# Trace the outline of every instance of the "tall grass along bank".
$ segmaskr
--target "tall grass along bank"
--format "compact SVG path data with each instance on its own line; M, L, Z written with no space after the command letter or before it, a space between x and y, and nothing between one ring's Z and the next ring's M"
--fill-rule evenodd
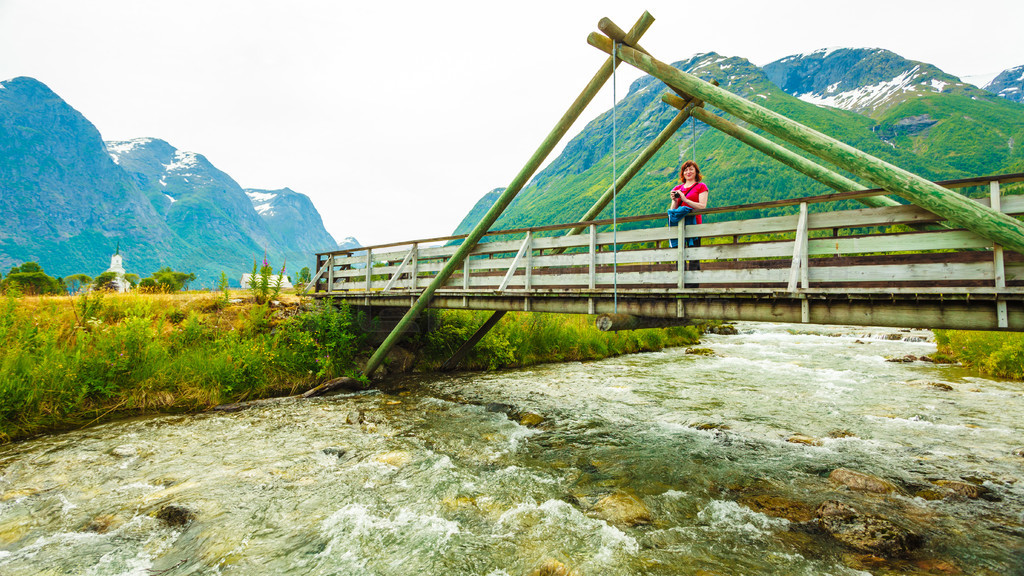
M223 403L299 393L335 376L359 376L361 364L373 349L365 329L374 323L346 307L285 296L283 305L258 304L229 293L119 294L94 293L75 297L22 297L12 292L0 298L0 441L9 441L37 433L79 427L120 416L151 412L200 411ZM700 333L694 327L612 333L598 332L590 316L515 313L507 315L469 354L461 366L466 369L492 369L561 361L593 359L697 342ZM424 331L402 344L417 370L434 371L482 324L488 313L444 310L427 312Z

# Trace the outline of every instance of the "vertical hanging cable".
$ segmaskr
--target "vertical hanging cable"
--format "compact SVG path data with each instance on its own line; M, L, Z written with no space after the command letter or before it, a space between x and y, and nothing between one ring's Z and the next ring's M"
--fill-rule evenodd
M695 127L696 119L690 117L691 129L691 150L692 160L696 163L696 144Z
M613 42L612 60L613 64L613 103L612 150L613 172L613 196L612 200L613 208L613 310L617 315L617 205L616 201L617 191L616 147L617 117L617 79L616 75L617 63L617 42Z

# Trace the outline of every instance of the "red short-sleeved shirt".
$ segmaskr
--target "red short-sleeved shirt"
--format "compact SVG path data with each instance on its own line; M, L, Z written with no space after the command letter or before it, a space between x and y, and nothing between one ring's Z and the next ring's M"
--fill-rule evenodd
M673 192L677 191L682 192L686 199L692 202L697 202L701 193L708 191L707 187L703 182L699 182L687 189L682 184L675 186L672 190ZM699 214L696 215L696 224L702 223L702 216Z

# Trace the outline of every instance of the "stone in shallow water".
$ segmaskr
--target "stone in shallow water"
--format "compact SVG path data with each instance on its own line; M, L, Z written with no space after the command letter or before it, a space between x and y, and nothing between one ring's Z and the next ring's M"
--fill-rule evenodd
M741 498L736 502L756 512L775 517L784 518L793 522L806 522L815 519L815 510L810 505L794 500L776 496L764 495L757 495Z
M982 498L990 493L986 487L965 482L952 480L936 480L932 484L948 489L955 495L972 499Z
M835 500L829 500L822 503L816 511L819 526L834 539L855 550L888 558L904 556L921 545L921 537L884 518L857 512L854 508Z
M865 492L880 493L893 493L898 491L895 485L887 481L872 475L859 472L843 468L838 468L830 474L829 479L834 482L845 486L853 490Z
M577 576L578 574L575 570L571 570L562 563L553 559L546 559L542 565L528 573L528 576Z
M800 434L795 434L788 438L787 442L791 443L808 445L815 446L821 446L822 442L818 439L806 435Z
M545 418L538 414L530 412L524 412L521 416L519 421L521 425L529 427L534 427L538 426L544 422Z
M196 515L193 511L183 506L171 504L163 507L156 515L156 518L164 521L170 526L176 527L189 525L195 519Z
M597 516L613 524L628 526L652 523L652 519L650 511L641 499L635 496L623 493L616 493L604 497L595 504L592 510Z

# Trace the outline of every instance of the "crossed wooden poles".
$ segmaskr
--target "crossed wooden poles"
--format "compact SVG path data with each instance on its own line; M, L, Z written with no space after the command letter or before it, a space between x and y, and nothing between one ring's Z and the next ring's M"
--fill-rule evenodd
M646 11L627 33L605 17L598 24L599 31L589 35L587 43L609 54L608 58L520 171L368 361L363 374L371 376L414 321L428 305L434 294L461 267L464 260L533 175L582 112L612 75L613 66L623 61L661 80L675 93L664 96L663 101L681 110L579 221L593 220L607 206L616 190L621 190L691 116L729 135L804 174L838 191L865 190L864 186L783 147L749 130L705 110L703 104L708 103L817 157L860 177L874 185L924 208L1005 248L1024 254L1024 225L1019 221L814 130L656 59L639 45L639 40L653 23L653 17ZM496 312L463 348L468 349L499 320L503 312ZM860 199L870 207L899 204L884 195ZM578 234L584 230L582 226L567 233Z

